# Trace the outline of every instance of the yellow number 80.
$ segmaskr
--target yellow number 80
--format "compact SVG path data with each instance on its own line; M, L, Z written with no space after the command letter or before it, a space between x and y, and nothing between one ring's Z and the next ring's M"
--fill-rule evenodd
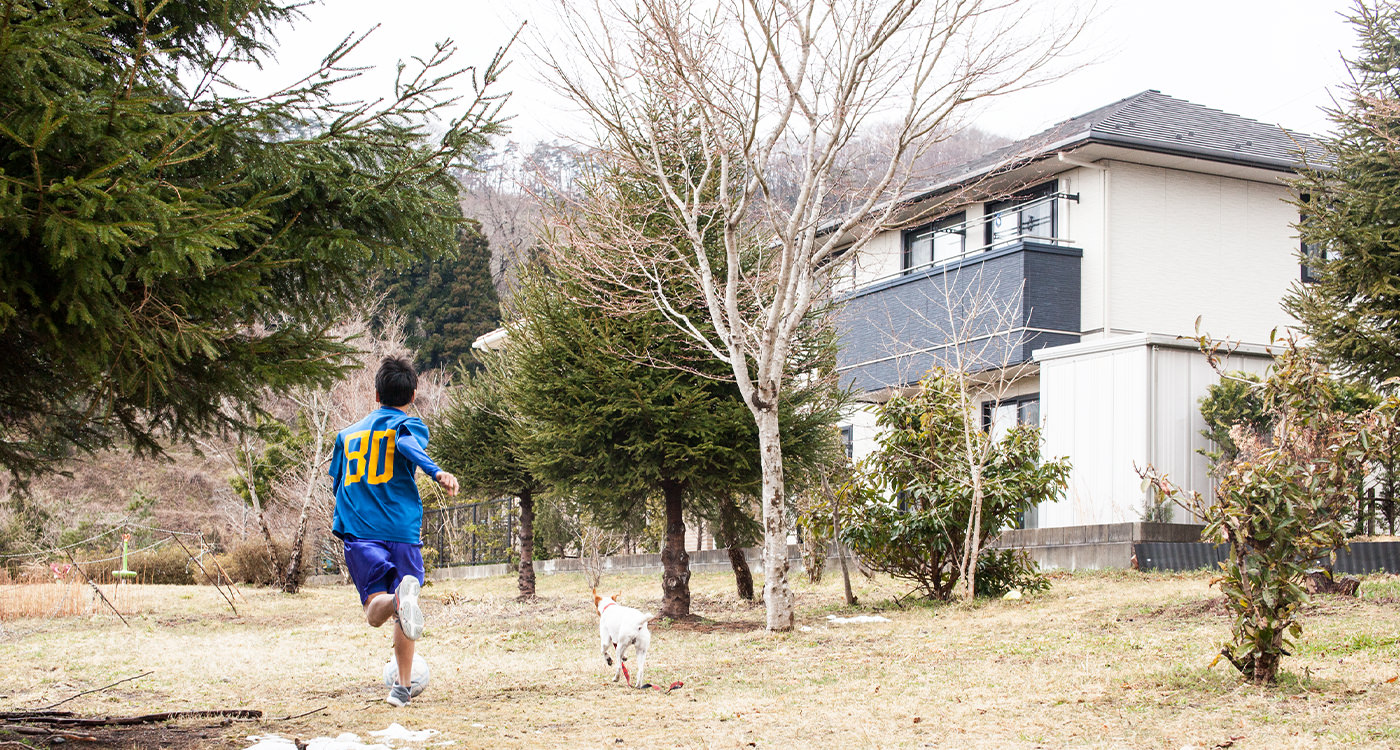
M368 483L372 485L384 483L392 479L396 444L394 429L377 431L364 430L347 435L345 448L348 474L345 480L347 486L363 479L368 471Z

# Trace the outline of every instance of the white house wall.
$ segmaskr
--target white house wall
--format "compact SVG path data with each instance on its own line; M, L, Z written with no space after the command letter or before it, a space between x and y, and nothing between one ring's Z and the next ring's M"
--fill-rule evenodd
M1067 346L1039 352L1043 456L1071 458L1071 477L1064 499L1041 507L1039 525L1045 527L1142 521L1146 498L1135 466L1151 465L1166 473L1178 486L1207 495L1213 490L1206 459L1199 451L1212 446L1201 433L1205 428L1198 404L1218 378L1200 352L1165 337L1133 336L1111 343ZM1224 362L1224 367L1263 374L1272 358L1259 353L1234 355ZM1192 522L1187 513L1177 510L1173 521Z
M1040 369L1041 419L1044 457L1070 457L1073 470L1064 499L1040 506L1038 526L1047 527L1113 523L1139 520L1138 508L1132 506L1140 481L1132 471L1132 460L1141 460L1146 450L1147 421L1146 396L1147 361L1145 349L1139 347L1043 361Z
M1200 412L1200 401L1219 378L1199 350L1154 346L1148 349L1153 395L1151 416L1153 421L1148 427L1148 446L1144 457L1181 487L1209 496L1213 487L1208 461L1201 451L1213 449L1213 445L1202 433L1206 426ZM1222 363L1226 370L1241 370L1261 374L1268 368L1272 358L1260 356L1234 356ZM1173 521L1194 522L1189 513L1176 507ZM1145 496L1138 487L1137 502L1145 502Z
M1190 334L1199 315L1203 329L1216 336L1258 343L1268 342L1270 331L1293 321L1281 309L1279 301L1299 276L1296 232L1291 227L1298 219L1296 208L1286 202L1290 191L1282 185L1116 161L1110 163L1109 186L1109 326L1120 331ZM1083 301L1086 312L1093 312L1095 305L1086 297ZM1085 268L1085 287L1095 279Z

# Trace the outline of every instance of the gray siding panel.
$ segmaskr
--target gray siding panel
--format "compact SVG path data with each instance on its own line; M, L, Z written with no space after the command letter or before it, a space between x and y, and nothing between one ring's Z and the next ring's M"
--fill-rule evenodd
M838 361L843 381L865 391L912 384L933 366L950 366L956 354L973 371L1026 362L1037 348L1078 342L1080 326L1080 250L1027 242L965 258L961 261L900 277L854 292L843 300L838 316L842 346ZM1028 327L1053 329L1069 333L1046 333L1023 330Z

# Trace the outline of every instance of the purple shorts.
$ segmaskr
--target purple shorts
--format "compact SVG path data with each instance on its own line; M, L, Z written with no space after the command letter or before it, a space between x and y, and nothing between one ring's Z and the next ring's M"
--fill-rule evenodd
M346 566L364 604L372 594L379 592L394 592L404 576L413 575L422 583L424 579L424 568L421 552L421 545L407 543L370 540L347 536L343 538Z

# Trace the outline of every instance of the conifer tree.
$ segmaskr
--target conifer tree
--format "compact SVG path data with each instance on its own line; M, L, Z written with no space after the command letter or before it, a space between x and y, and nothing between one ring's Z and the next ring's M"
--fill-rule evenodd
M1299 194L1300 232L1304 245L1302 262L1315 283L1301 282L1284 302L1322 356L1341 369L1377 382L1400 375L1400 249L1400 83L1400 7L1392 2L1360 1L1350 19L1358 35L1356 58L1346 61L1351 78L1341 103L1328 113L1336 132L1319 139L1324 155L1293 184Z
M536 474L589 510L598 524L611 528L631 528L643 521L647 498L661 496L665 510L662 616L677 618L689 615L689 558L684 539L686 514L712 519L723 528L755 525L728 517L739 511L732 495L756 495L762 481L756 428L736 386L720 364L697 353L655 312L622 317L577 302L577 290L567 291L566 268L530 278L514 298L523 318L512 330L508 353L511 359L510 400L523 421L517 438L525 459ZM793 361L793 377L808 384L787 401L782 415L783 435L791 453L789 469L794 479L816 463L837 456L835 423L840 401L824 377L834 366L835 341L825 328L815 327L806 347L800 347Z
M444 467L456 475L466 492L517 498L520 512L518 588L520 600L529 600L535 597L535 574L533 564L535 503L547 485L526 465L517 437L520 431L519 420L506 395L507 361L503 353L482 352L478 356L484 366L474 371L464 371L465 382L454 389L450 401L433 422L434 448Z
M0 17L0 352L0 468L22 477L55 469L55 461L78 449L91 451L124 439L141 452L159 452L162 443L223 427L244 427L264 391L334 379L352 345L329 332L337 317L362 302L370 273L453 250L461 222L456 173L499 127L502 98L489 93L502 67L500 54L482 71L470 71L475 93L456 98L469 70L452 71L454 47L446 41L401 69L394 93L377 103L341 103L334 86L359 73L346 61L359 39L347 39L297 85L264 96L244 93L224 73L270 60L271 28L296 17L296 4L266 0L193 0L165 3L91 2L87 0L7 0ZM438 114L446 132L430 140L425 122Z
M459 228L459 240L455 253L438 258L427 258L413 262L399 272L387 275L385 283L387 308L405 316L408 327L407 345L417 352L419 369L455 368L459 366L474 370L480 366L472 356L472 344L477 337L496 328L500 323L499 300L490 272L491 251L478 223L473 220Z

